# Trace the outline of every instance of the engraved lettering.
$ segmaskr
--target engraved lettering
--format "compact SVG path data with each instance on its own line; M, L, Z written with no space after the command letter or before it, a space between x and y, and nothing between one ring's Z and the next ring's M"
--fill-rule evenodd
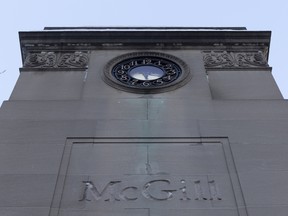
M195 194L196 194L195 200L208 200L206 199L208 198L204 197L203 192L201 185L201 184L200 180L195 180L197 181L194 181Z
M157 61L156 60L155 65L157 65L161 66L162 64L161 60Z
M137 66L138 64L139 63L135 60L136 61L132 61L128 64L130 64L130 66Z
M131 85L135 85L139 80L135 79L134 78L131 82Z
M158 182L159 183L165 183L169 185L170 185L170 181L168 180L152 180L154 181L150 181L143 186L143 190L142 193L145 198L153 200L163 201L172 199L173 195L173 191L174 192L178 190L162 190L160 191L165 193L165 196L163 197L158 197L150 193L152 192L149 190L152 185Z
M215 180L210 180L212 181L208 181L209 188L210 194L211 195L210 200L222 200L222 199L219 194L217 186L215 182Z
M172 69L172 65L170 64L166 64L164 67L165 71L166 70Z
M111 181L106 184L102 190L96 187L92 181L82 181L85 185L82 198L78 201L92 201L92 198L97 201L102 199L107 202L120 201L135 201L139 199L139 196L141 193L144 198L156 201L165 201L173 199L174 195L181 201L187 201L191 200L188 194L193 193L195 197L194 200L197 201L207 201L209 200L218 201L222 200L219 191L218 187L215 180L210 180L203 183L199 180L189 181L191 186L192 182L194 186L194 191L188 191L187 185L187 181L185 179L181 179L179 184L181 184L178 190L171 188L171 181L167 179L157 179L145 183L140 192L140 187L132 185L126 185L121 181ZM204 188L202 187L207 186Z
M176 73L175 69L168 69L170 70L166 70L166 71L168 75L172 75L176 74Z
M183 197L179 199L182 200L191 200L187 195L186 181L185 180L181 180L181 182L184 186L180 188L180 190L182 193Z
M124 200L131 201L137 200L138 199L137 196L133 197L128 197L126 194L127 191L128 193L128 190L131 190L135 192L139 189L137 187L131 186L132 187L127 187L123 189L120 193L120 198Z
M121 65L121 69L123 70L127 70L130 69L130 65L126 64L127 65Z
M150 85L150 83L148 82L143 82L142 85L146 87Z
M123 70L118 70L117 73L118 74L122 75L123 74L126 72Z
M122 182L120 181L110 181L104 188L101 192L96 188L92 181L83 181L83 182L85 185L83 196L79 201L91 201L91 199L88 199L89 194L91 194L95 200L99 200L102 198L106 191L108 191L109 198L104 200L107 201L120 201L119 199L115 197L114 189L114 185Z
M172 76L168 75L162 78L164 79L162 80L166 81L170 81L171 79L171 77Z
M157 79L156 82L157 85L162 85L164 82L163 83L162 79Z
M145 59L141 62L144 64L151 64L152 60L150 59Z
M125 74L120 76L122 77L119 79L124 80L128 80L128 76Z

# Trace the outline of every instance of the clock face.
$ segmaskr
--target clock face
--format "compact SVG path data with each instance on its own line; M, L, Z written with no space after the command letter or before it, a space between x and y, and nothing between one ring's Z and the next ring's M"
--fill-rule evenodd
M109 84L110 84L117 88L118 87L124 90L135 92L144 93L151 93L164 90L164 89L181 81L187 76L187 68L185 63L175 57L171 57L170 55L157 53L147 52L142 53L135 53L124 55L112 60L106 67L104 80ZM186 70L183 72L184 67ZM176 64L175 59L177 62Z
M137 58L130 58L119 63L114 66L112 70L112 75L120 82L128 86L136 88L153 88L166 85L174 81L180 76L182 72L180 66L170 60L158 57L146 56L142 56Z
M143 65L145 66L138 66L134 68L131 69L128 74L133 78L139 80L144 81L148 81L155 80L159 79L165 75L165 71L160 68L153 65L152 66L148 65Z

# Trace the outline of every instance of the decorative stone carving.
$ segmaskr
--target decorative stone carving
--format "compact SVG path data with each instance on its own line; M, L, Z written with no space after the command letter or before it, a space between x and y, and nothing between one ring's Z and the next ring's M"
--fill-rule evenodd
M67 53L60 56L60 58L57 65L59 67L86 67L88 63L89 59L87 54L80 52L74 52L76 53L71 53L67 54Z
M77 51L78 52L70 53L60 53L50 52L32 53L28 54L24 62L24 67L37 68L84 68L88 66L89 57L88 54L83 52Z
M229 53L225 51L220 51L218 52L212 51L208 53L204 53L203 59L204 61L205 67L212 68L231 68L236 67L240 68L259 67L267 67L269 66L266 59L267 59L265 55L261 51L255 52L243 52L239 53L231 52Z
M39 53L32 53L27 56L24 63L24 67L34 67L38 68L45 67L54 67L56 63L56 54L53 52L43 52Z

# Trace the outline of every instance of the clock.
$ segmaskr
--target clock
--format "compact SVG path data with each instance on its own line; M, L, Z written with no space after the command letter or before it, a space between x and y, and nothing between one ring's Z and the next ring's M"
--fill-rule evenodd
M184 84L189 81L190 75L187 65L181 60L173 56L167 54L152 52L139 52L135 53L131 53L123 55L111 60L106 66L104 72L104 80L110 85L114 87L119 89L136 93L153 93L162 92L174 89Z

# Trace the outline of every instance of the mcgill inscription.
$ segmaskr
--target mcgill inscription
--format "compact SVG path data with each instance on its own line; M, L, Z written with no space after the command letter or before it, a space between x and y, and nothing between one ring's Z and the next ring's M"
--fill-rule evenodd
M181 201L188 201L192 200L201 201L220 201L223 199L220 195L219 189L217 184L215 180L208 180L182 179L177 182L173 182L168 179L155 179L142 183L144 184L129 184L120 180L116 180L107 182L104 187L96 186L95 182L91 181L81 181L84 187L81 199L79 199L79 202L103 201L108 202L131 201L135 201L142 198L154 201L167 201L175 199L179 199Z

